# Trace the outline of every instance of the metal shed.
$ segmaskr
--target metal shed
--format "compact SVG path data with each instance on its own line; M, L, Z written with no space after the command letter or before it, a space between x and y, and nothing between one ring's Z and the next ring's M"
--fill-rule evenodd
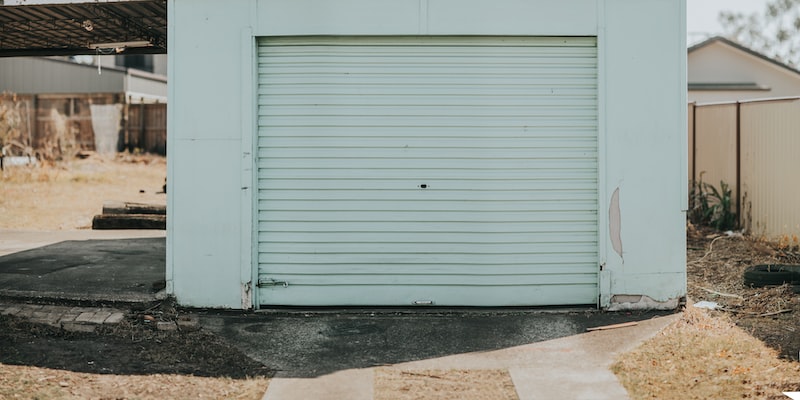
M686 192L686 96L684 2L586 0L550 1L417 0L385 1L250 0L240 2L169 0L170 95L170 218L168 224L168 289L186 305L241 308L269 306L533 306L590 304L605 308L674 308L685 294L684 216Z

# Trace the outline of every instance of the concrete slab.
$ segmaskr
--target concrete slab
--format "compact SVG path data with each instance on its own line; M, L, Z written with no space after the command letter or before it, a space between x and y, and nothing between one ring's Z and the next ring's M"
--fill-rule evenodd
M103 323L107 318L111 316L111 312L103 311L99 311L94 314L94 315L89 321L90 323L97 324L103 324Z
M166 237L165 231L159 230L117 230L97 231L93 230L59 231L40 231L8 230L0 229L0 256L2 256L66 241L105 240L140 238L145 238Z
M166 245L163 231L107 231L101 232L89 231L39 232L1 231L0 237L0 265L0 296L8 298L27 298L90 301L127 302L144 302L162 299L165 294L157 282L164 282Z
M293 378L273 378L262 400L284 400L301 399L334 400L346 399L351 400L369 400L373 398L374 373L372 369L358 369L352 370L339 371L332 374L311 379Z
M125 315L124 313L120 312L115 312L110 314L108 318L107 318L102 322L105 324L116 324L120 322L124 319Z
M74 321L80 323L90 323L93 317L94 319L95 312L83 312L77 317L76 317Z

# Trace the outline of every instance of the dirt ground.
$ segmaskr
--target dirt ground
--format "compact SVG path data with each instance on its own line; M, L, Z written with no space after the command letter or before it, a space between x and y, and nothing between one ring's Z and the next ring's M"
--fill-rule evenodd
M35 167L19 166L8 167L0 173L0 229L33 230L65 230L90 229L93 216L101 213L105 201L121 201L160 204L166 204L166 195L163 191L166 175L166 159L161 156L120 154L114 157L93 154L86 158L53 163L46 161Z
M698 393L694 398L732 398L777 398L777 390L800 390L800 366L797 362L800 345L800 300L789 287L751 288L744 286L741 275L747 266L768 263L800 263L800 243L794 238L787 238L776 244L737 235L726 235L690 226L687 232L687 272L689 302L714 301L721 307L715 311L696 311L690 307L680 321L636 351L625 356L614 368L634 398L672 398L667 393ZM168 320L184 312L167 303L137 313L120 325L93 333L71 333L0 316L0 398L261 398L272 372L207 331L157 332L144 316ZM112 200L165 204L167 196L161 192L167 166L164 157L122 155L114 158L91 157L52 165L7 168L0 176L0 229L61 230L87 229L105 201ZM388 370L377 374L379 384L398 395L405 393L409 379L422 378ZM700 387L722 388L736 384L738 392L700 391ZM435 398L436 391L449 390L433 384L430 398ZM508 387L498 388L498 398L513 398L500 393ZM459 371L435 371L431 374L455 374ZM436 385L450 384L448 380L434 379Z
M786 359L797 361L800 350L800 298L789 286L768 288L752 288L744 285L743 274L746 267L759 264L800 264L800 250L796 242L788 241L773 243L739 235L727 235L690 227L687 236L687 258L688 296L693 302L708 301L718 303L722 310L717 312L727 315L735 324L776 350Z
M160 331L155 328L155 322L161 320L176 320L181 312L168 301L134 313L119 325L103 325L94 333L69 332L42 324L33 324L14 317L0 316L0 398L28 397L31 392L41 393L34 398L48 399L75 398L181 398L237 398L260 399L267 387L269 378L274 373L269 368L251 359L217 336L204 330L186 329L179 331ZM64 386L59 382L70 382Z

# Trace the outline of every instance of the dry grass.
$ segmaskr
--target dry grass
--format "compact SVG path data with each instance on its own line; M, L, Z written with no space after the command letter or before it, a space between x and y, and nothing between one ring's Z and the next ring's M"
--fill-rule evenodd
M779 358L778 350L783 350L784 356L796 359L798 338L795 332L800 316L800 301L788 286L765 288L752 288L744 286L742 275L747 266L766 263L796 263L800 257L775 244L740 236L723 236L689 226L687 252L687 274L690 298L696 301L705 300L718 303L725 311L704 311L690 306L685 310L681 319L632 352L620 356L612 368L633 399L787 399L781 391L800 391L800 364ZM782 310L789 312L773 315L769 314ZM765 339L769 346L757 338ZM747 332L738 326L747 327Z
M53 164L46 164L33 167L21 166L6 168L0 175L0 229L35 230L70 230L90 228L93 216L101 213L104 202L110 200L162 204L166 204L166 195L156 193L162 190L166 173L166 162L165 157L120 155L116 157L103 157L94 155L84 160L77 159Z
M682 318L632 352L621 355L612 368L633 399L786 399L782 392L800 390L800 364L779 359L777 352L734 325L725 315L717 314L713 317L704 311L690 306L684 312Z
M412 371L389 368L380 368L375 371L374 397L377 400L415 400L419 399L464 400L519 400L513 383L507 370L416 370Z
M209 378L175 375L155 375L133 376L101 375L82 373L25 366L0 365L0 398L9 399L191 399L260 399L266 390L269 382L268 378L256 378L244 380L237 380L225 378Z

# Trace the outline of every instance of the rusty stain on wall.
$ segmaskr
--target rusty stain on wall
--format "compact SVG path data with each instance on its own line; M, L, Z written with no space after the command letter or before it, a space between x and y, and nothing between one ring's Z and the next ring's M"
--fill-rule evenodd
M621 237L621 217L619 199L620 188L617 187L611 198L609 209L609 235L614 251L624 260L623 253L623 249Z

